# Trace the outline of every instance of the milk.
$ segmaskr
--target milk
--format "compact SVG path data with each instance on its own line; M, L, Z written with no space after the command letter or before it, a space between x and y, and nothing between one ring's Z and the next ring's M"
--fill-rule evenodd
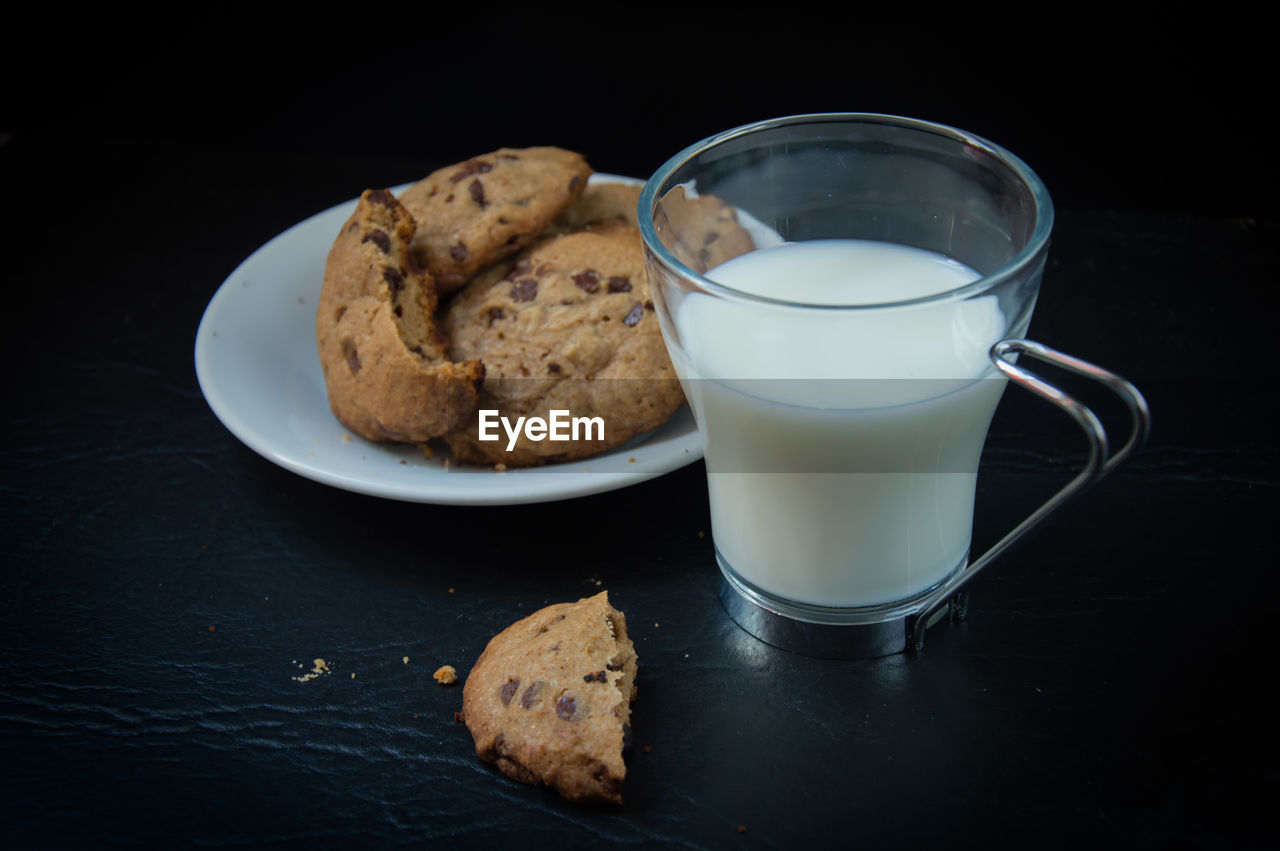
M901 601L929 589L966 563L971 534L974 491L981 447L1005 382L991 367L986 353L1005 333L1006 323L995 296L946 296L920 304L864 309L803 308L692 292L671 308L679 345L669 347L704 437L714 541L720 557L740 578L779 598L820 606L857 607ZM980 277L974 270L939 255L901 245L853 240L819 240L766 248L734 259L706 273L708 278L743 293L812 305L876 305L948 293Z

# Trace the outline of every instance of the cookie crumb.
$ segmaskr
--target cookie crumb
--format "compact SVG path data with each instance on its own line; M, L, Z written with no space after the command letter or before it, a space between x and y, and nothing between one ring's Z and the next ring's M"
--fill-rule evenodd
M290 678L295 681L302 683L308 682L320 676L330 674L331 670L326 662L323 658L317 658L313 660L313 667L311 671L299 677L297 676Z
M505 472L507 469L507 464L499 462L494 465L494 470L497 472Z
M342 440L345 442L351 442L352 440L351 436L347 433L342 433Z
M745 825L738 825L737 830L738 834L744 834L748 831Z
M410 660L410 659L407 655L403 657L402 656L402 660L403 664L408 664Z
M443 665L434 672L433 677L437 682L443 685L453 684L457 679L456 669L449 665Z
M455 593L455 588L451 587L447 589L449 594L451 594Z
M215 632L217 626L211 625L207 628L210 633Z
M649 745L644 745L642 749L644 753L651 753L652 749L653 748Z
M423 454L425 458L430 459L434 458L436 454L434 448L427 444L423 444L421 447Z
M453 719L455 723L465 723L465 718L463 712L459 711L455 711L453 714Z

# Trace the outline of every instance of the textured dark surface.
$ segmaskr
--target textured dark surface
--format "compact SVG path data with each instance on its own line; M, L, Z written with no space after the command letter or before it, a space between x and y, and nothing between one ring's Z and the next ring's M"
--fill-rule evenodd
M1156 425L1149 448L976 583L967 621L931 631L923 654L849 663L801 658L755 642L727 621L718 605L702 465L618 492L538 506L469 508L405 504L346 493L288 474L240 444L213 416L197 388L190 352L206 302L241 259L288 225L370 187L407 182L452 159L512 143L580 146L599 169L645 175L677 148L720 126L818 106L812 91L787 110L776 92L756 113L733 101L709 118L675 111L651 138L628 132L634 113L607 130L528 128L504 137L489 112L451 134L424 121L367 146L339 114L328 138L314 87L271 104L236 87L183 123L125 126L144 111L140 97L111 100L142 73L125 68L84 106L96 129L34 115L0 149L8 367L0 489L0 815L6 848L147 845L347 847L433 844L584 847L600 842L704 848L822 845L1255 846L1276 833L1265 817L1277 788L1274 708L1262 691L1274 672L1276 459L1271 315L1258 306L1280 278L1279 231L1261 185L1213 187L1203 168L1187 179L1195 198L1145 191L1175 178L1134 160L1134 184L1070 179L1091 172L1044 128L970 104L976 127L1031 159L1063 202L1032 336L1122 372L1149 393ZM448 662L464 674L494 632L539 607L603 588L627 615L642 666L623 808L581 808L508 780L475 758L468 732L453 720L462 689L437 686L430 672ZM981 478L975 546L990 543L1068 476L1075 435L1048 410L1011 394L996 419ZM871 108L926 114L931 99L880 99ZM1140 121L1114 130L1121 151L1140 149ZM331 675L297 683L315 656L329 661ZM940 119L965 124L964 105L950 102ZM1251 155L1255 139L1213 143Z

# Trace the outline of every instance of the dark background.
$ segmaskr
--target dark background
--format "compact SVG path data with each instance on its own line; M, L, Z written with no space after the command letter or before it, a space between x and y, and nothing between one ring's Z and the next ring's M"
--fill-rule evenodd
M243 845L351 847L420 843L581 847L594 844L787 847L803 844L1260 847L1276 837L1266 818L1276 788L1274 713L1266 697L1276 590L1271 539L1277 485L1269 297L1280 273L1275 161L1262 128L1275 80L1247 20L1146 20L1133 27L1039 9L1033 26L993 28L982 9L927 27L792 12L766 24L683 9L508 15L481 8L425 13L368 6L335 11L331 31L255 18L102 18L11 30L0 86L0 243L9 361L0 524L0 814L13 847ZM395 503L334 490L293 476L247 450L212 416L195 382L191 351L203 306L243 258L289 225L371 187L399 185L453 161L502 146L553 144L582 151L597 170L645 177L683 146L737 124L804 111L888 111L953 124L1009 147L1042 176L1059 207L1034 336L1126 374L1151 398L1156 428L1146 451L976 583L969 620L931 632L924 653L851 663L803 659L749 640L718 609L701 464L623 491L547 505L480 509ZM586 810L505 780L475 759L467 732L451 720L462 696L429 680L438 662L467 669L490 635L537 607L601 588L628 614L641 658L641 689L624 808ZM1029 400L1006 397L984 457L974 547L990 543L1068 475L1072 431ZM331 659L335 675L298 686L293 660Z
M38 63L21 64L19 51L7 55L4 131L50 131L41 144L65 143L64 156L91 144L157 144L189 156L193 177L208 167L201 159L268 151L288 154L299 171L315 166L312 157L375 158L388 162L386 181L415 180L424 163L451 162L504 145L555 144L584 151L597 170L645 177L679 149L723 129L780 115L829 111L884 112L925 118L981 134L1015 152L1040 174L1061 206L1203 214L1274 215L1277 170L1263 131L1273 70L1249 20L1165 14L1130 23L1118 9L1104 23L1046 16L1021 30L970 14L948 20L857 26L837 15L796 10L775 23L693 9L585 15L522 12L486 15L455 9L407 12L402 25L383 14L360 14L350 25L288 28L269 16L247 21L216 16L167 27L160 39L104 21L101 38L78 29Z

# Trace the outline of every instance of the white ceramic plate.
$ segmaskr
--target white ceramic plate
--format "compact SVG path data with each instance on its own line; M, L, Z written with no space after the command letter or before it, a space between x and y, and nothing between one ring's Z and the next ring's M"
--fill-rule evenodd
M514 504L556 500L608 491L657 477L702 458L702 446L693 417L685 405L667 424L608 453L579 462L497 472L490 468L445 465L443 457L427 458L417 446L372 443L350 433L331 415L314 339L315 312L327 254L336 233L357 205L355 199L304 220L263 245L242 263L219 288L204 313L195 342L195 366L200 387L213 412L236 437L270 461L307 478L350 491L406 501L463 505ZM595 174L593 180L635 182L629 178Z

